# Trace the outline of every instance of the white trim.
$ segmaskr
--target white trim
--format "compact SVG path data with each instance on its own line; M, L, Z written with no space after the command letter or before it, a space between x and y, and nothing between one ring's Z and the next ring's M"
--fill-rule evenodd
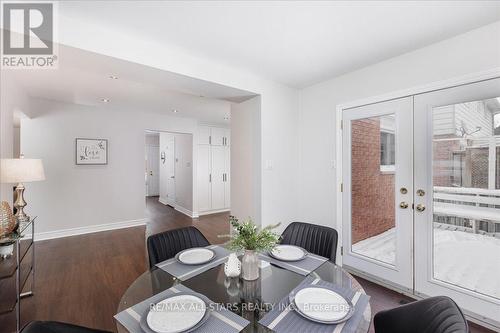
M131 220L90 226L73 228L45 232L35 233L35 241L40 241L58 238L80 235L85 234L105 231L126 228L132 227L141 226L146 224L148 220L144 218L144 219Z
M335 183L336 189L336 221L342 221L342 196L341 188L342 180L342 111L346 109L393 99L424 93L436 90L444 89L456 86L494 78L500 76L500 67L489 70L483 71L465 75L424 85L417 86L382 95L374 96L349 102L339 104L336 106L335 117L336 141L336 150L335 154L336 158L336 178ZM337 225L339 237L339 246L343 245L342 233L342 222ZM339 254L336 262L342 266L342 258ZM340 254L341 251L336 252Z
M179 205L173 205L174 209L188 216L188 217L195 218L199 217L199 215Z
M175 205L175 203L168 200L169 199L163 198L160 196L158 200L158 201L164 205L168 205L174 207Z
M213 214L225 212L229 212L230 210L230 208L223 208L225 209L215 210L199 212L198 216L199 215L200 216Z

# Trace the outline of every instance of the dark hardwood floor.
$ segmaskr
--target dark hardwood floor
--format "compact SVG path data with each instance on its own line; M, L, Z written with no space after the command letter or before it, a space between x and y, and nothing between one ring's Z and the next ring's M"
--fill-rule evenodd
M221 243L225 240L216 236L229 233L228 213L215 214L192 219L167 206L158 203L157 198L147 198L147 215L150 221L146 227L137 227L37 242L36 247L36 278L35 295L22 300L24 322L32 320L57 320L112 331L117 331L113 318L122 295L133 281L147 269L145 242L146 235L180 227L191 225L198 227L211 243ZM398 306L401 301L409 301L407 297L360 278L360 282L371 297L372 313ZM471 332L491 332L481 328L473 327Z

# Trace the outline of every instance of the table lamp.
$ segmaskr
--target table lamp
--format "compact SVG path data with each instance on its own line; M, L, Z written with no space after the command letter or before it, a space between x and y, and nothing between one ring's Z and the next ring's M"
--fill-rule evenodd
M30 220L29 216L24 212L24 208L27 204L23 197L25 188L23 183L28 182L41 181L45 179L44 169L41 159L25 159L21 154L21 158L15 159L1 159L0 170L0 183L17 183L16 190L16 199L13 206L17 209L15 216L19 224Z

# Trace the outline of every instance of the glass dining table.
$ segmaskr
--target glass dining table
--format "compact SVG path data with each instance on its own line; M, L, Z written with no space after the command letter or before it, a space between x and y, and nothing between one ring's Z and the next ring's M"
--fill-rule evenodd
M123 295L117 310L118 313L144 300L177 284L181 284L193 290L206 296L214 302L225 305L229 310L251 322L242 332L249 333L267 333L273 331L260 324L259 320L269 311L273 304L277 303L305 279L306 277L277 266L263 262L260 269L260 277L253 281L247 281L240 278L226 278L224 271L224 264L220 265L182 282L161 269L155 267L147 271L134 281ZM353 276L340 267L327 261L309 275L342 287L365 293L363 289ZM371 317L371 308L368 304L356 329L355 333L366 333L369 329ZM129 331L117 321L117 329L119 333L125 333Z

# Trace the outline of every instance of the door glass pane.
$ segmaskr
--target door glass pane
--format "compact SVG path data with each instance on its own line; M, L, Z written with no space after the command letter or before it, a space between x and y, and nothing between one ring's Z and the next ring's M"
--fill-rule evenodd
M352 212L351 231L352 247L351 251L390 264L395 264L396 247L395 240L395 176L396 150L395 115L387 115L355 120L351 120L351 201Z
M499 169L500 165L500 98L488 99L433 108L433 269L434 278L469 290L495 297L500 299L500 189Z

